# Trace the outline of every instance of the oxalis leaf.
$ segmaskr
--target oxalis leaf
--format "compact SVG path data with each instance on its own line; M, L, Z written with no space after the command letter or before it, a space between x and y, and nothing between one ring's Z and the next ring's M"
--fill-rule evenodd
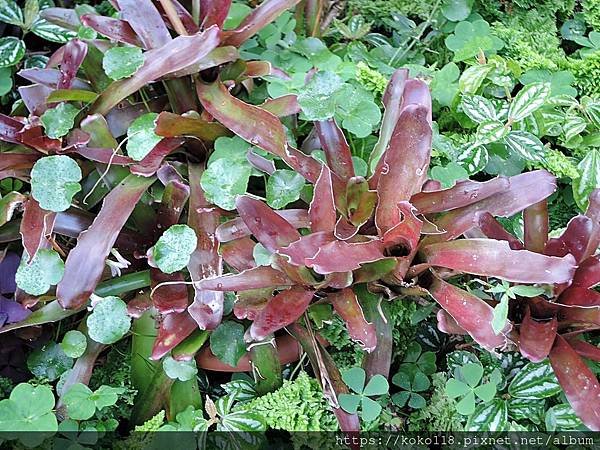
M170 356L167 356L163 361L163 369L168 377L172 379L177 379L181 381L188 381L194 378L198 372L197 369L195 360L193 358L188 361L178 361L174 359Z
M244 326L238 323L231 321L225 321L218 326L211 334L210 339L210 345L212 353L220 360L232 367L236 367L240 359L246 352L246 345L244 341Z
M107 75L113 80L117 80L131 76L143 65L144 61L142 49L135 47L115 47L105 52L103 60L103 68Z
M49 436L55 433L58 429L57 419L53 411L55 403L54 396L50 387L44 385L34 386L23 382L13 389L8 399L0 401L0 431L19 432L18 439L29 448L37 447Z
M299 199L301 191L304 186L304 177L293 171L283 169L285 170L276 170L269 178L266 189L266 197L268 205L276 209L280 209Z
M73 358L77 358L83 355L87 347L87 340L84 334L77 330L69 330L65 335L60 345L66 355Z
M189 262L190 256L197 246L197 238L194 230L186 225L179 224L172 226L164 232L155 245L151 250L151 255L152 261L162 272L170 274L185 268Z
M41 158L36 162L31 171L31 193L34 199L37 200L41 208L50 211L59 212L67 210L71 205L72 199L75 194L81 190L79 182L82 177L81 169L75 161L69 157L64 155L56 155Z
M13 66L20 62L24 55L26 50L25 43L21 40L17 38L13 37L5 37L0 39L0 67L8 67Z
M127 131L127 139L128 139L126 147L128 156L137 161L141 161L144 157L148 155L153 148L163 139L155 133L155 122L158 117L158 113L148 113L140 116L132 122Z
M19 288L31 295L38 296L44 294L49 290L51 286L58 284L62 279L64 272L64 263L57 252L51 249L40 249L28 265L29 255L24 251L22 260L15 276L16 283Z
M129 331L131 323L131 319L127 314L127 305L119 297L109 296L98 301L94 307L92 312L87 319L88 333L91 339L102 344L111 344L117 342Z
M74 125L75 118L79 112L77 108L67 103L60 103L57 107L47 110L41 117L41 121L44 127L47 136L53 139L57 139L67 135Z
M106 407L114 405L118 399L118 395L124 392L124 388L117 388L103 385L94 392L87 386L81 383L76 383L70 387L64 396L63 400L70 418L76 420L86 420L92 418L96 411Z

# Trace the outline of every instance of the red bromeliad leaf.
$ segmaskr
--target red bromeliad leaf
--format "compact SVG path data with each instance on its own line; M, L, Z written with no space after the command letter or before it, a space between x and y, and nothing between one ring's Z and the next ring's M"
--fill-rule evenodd
M30 169L41 156L42 155L37 154L19 153L11 153L3 152L2 157L0 161L0 171L11 169ZM0 138L2 137L0 134Z
M335 237L341 240L348 240L355 236L358 233L359 227L350 222L344 217L340 216L336 224L334 232Z
M600 348L596 346L582 340L578 339L569 339L568 343L577 353L579 355L586 358L596 361L600 362Z
M558 322L555 316L549 321L538 321L531 317L530 309L528 307L520 327L519 344L520 353L531 361L535 363L543 361L549 354L555 339L558 326Z
M454 335L469 335L444 309L440 309L436 314L437 322L438 329L444 333Z
M596 255L585 259L579 266L575 273L573 280L572 286L577 287L590 288L595 286L600 283L600 255Z
M24 123L23 123L16 119L5 115L0 113L0 140L11 143L16 144L20 143L19 138L20 133L24 127Z
M35 84L28 86L23 86L18 88L19 94L29 112L33 115L40 116L40 118L48 108L47 102L48 96L52 93L52 89L39 84Z
M155 360L159 360L173 349L177 345L190 335L192 332L198 328L197 324L191 316L186 312L176 313L166 315L160 324L158 332L152 351L150 359Z
M349 146L342 131L337 125L334 119L329 119L325 121L320 121L315 123L319 138L326 157L329 168L345 182L355 176L352 158L352 154Z
M56 217L56 213L43 210L35 199L30 196L25 205L23 216L20 226L20 233L22 237L23 246L29 256L28 264L33 259L39 248L41 248L47 236L51 235L53 230Z
M220 220L220 214L218 209L208 203L200 186L200 179L203 171L199 165L189 164L191 192L188 223L195 232L198 238L197 248L192 254L188 265L188 269L194 282L209 278L221 276L222 272L222 261L218 251L218 242L215 238L216 229ZM201 329L215 329L221 322L223 311L224 293L205 290L194 284L195 296L193 304L187 309Z
M482 213L477 213L476 218L480 230L485 237L496 240L507 241L511 249L516 250L522 250L524 247L520 240L507 231L490 213L486 212Z
M81 16L81 21L84 25L89 27L101 34L115 41L140 47L144 47L138 36L128 22L122 20L95 14L90 14Z
M130 168L131 173L145 177L153 176L159 169L165 157L174 151L181 147L181 146L185 141L179 138L165 138L160 141L141 161L137 162L133 165Z
M177 15L182 23L184 28L188 34L195 34L199 31L199 27L196 25L192 16L187 10L179 1L175 0L171 0L171 2ZM161 2L158 0L153 0L153 2L158 9L166 23L170 24L170 20L165 12Z
M600 388L600 384L590 369L571 346L560 336L558 336L550 353L550 361L555 373L568 401L575 412L584 424L592 431L600 431Z
M258 289L239 292L234 305L234 314L239 319L255 320L256 316L264 309L267 304L273 297L273 288L267 288L265 289Z
M377 187L378 201L375 218L380 237L400 222L399 213L397 206L401 201L409 201L413 194L420 191L422 186L426 179L431 150L432 130L427 118L428 112L424 107L411 105L405 108L400 115L397 125L390 141L390 145L384 156L384 161Z
M328 166L323 165L321 173L314 188L314 194L309 208L310 226L313 233L318 232L333 232L336 224L336 213L333 190L332 183L332 175Z
M267 99L264 103L260 105L261 108L273 114L278 117L283 117L299 113L301 110L297 100L297 95L293 94L289 94L273 99Z
M375 262L363 264L362 266L353 273L354 284L371 282L372 281L376 281L382 278L393 270L396 265L396 258L386 258Z
M574 258L570 255L561 258L542 255L525 250L511 250L507 242L488 239L471 239L446 242L428 245L421 250L424 259L428 264L473 274L500 278L509 281L525 283L563 283L571 281L576 268ZM529 270L522 270L525 266Z
M271 0L262 3L249 14L236 29L226 33L226 37L224 40L224 45L231 45L235 47L239 46L274 20L287 9L299 4L300 0Z
M46 69L32 68L30 69L25 69L18 72L18 75L34 83L37 83L52 89L57 89L61 78L61 74L59 70L55 69ZM72 81L72 88L74 89L91 91L92 87L86 82L78 78L74 78Z
M383 246L380 240L372 240L372 241L352 243L345 241L334 241L321 247L317 254L312 258L306 258L306 265L313 268L318 274L326 274L338 272L348 272L360 268L361 264L378 261L385 258L383 254Z
M249 330L249 336L252 340L259 341L278 330L293 323L304 313L311 301L315 291L305 289L301 287L295 286L288 290L281 292L271 299L255 318Z
M559 303L566 305L589 307L600 306L600 293L593 290L581 287L571 287L562 292L559 298Z
M369 353L373 351L377 345L377 336L374 324L366 321L362 308L355 294L351 289L347 288L342 290L328 295L327 298L332 304L336 312L346 324L350 337L359 344L362 349Z
M424 81L417 79L408 79L405 83L401 107L403 109L409 105L417 105L425 107L428 112L428 120L431 125L432 119L432 108L430 90L428 85Z
M232 4L232 0L200 0L200 23L203 28L207 28L213 25L215 25L222 29Z
M127 166L133 164L137 164L137 162L128 157L114 153L114 149L106 148L77 147L69 153L76 153L84 157L89 160L105 164Z
M213 122L208 122L200 118L188 116L182 116L165 111L162 111L156 121L155 133L160 136L166 137L193 136L198 138L204 141L211 142L215 141L218 137L232 135L229 131L219 123Z
M217 228L216 235L217 239L222 243L248 236L252 234L241 218L235 218L222 224ZM309 215L307 211L303 209L291 209L287 210L278 210L274 212L283 218L287 222L291 224L295 228L309 228L310 224Z
M284 247L300 239L300 235L294 227L282 217L269 208L266 204L258 200L248 196L239 196L236 201L236 207L241 218L257 240L270 252L275 252L280 248Z
M184 69L199 62L219 45L219 30L215 27L211 27L203 33L191 36L180 36L172 40L162 47L144 53L144 64L133 76L113 83L101 94L91 107L90 114L98 113L104 115L122 100L143 87L147 84L156 80L169 73Z
M51 8L46 8L40 11L40 17L50 22L72 31L77 31L81 24L79 20L77 12L73 9L65 8L49 7Z
M332 233L323 231L300 237L298 240L293 242L289 245L278 250L277 253L286 257L287 261L292 264L298 266L303 266L307 265L307 259L313 258L323 246L335 240L335 239Z
M441 190L433 189L415 194L410 201L417 209L422 214L427 214L443 212L467 206L480 201L509 188L509 179L505 177L498 177L485 182L478 182L467 180L459 181L452 188Z
M509 217L514 215L529 206L543 200L552 194L556 189L556 180L554 176L545 170L538 170L514 176L509 178L509 188L476 203L450 211L434 222L438 228L447 232L439 235L425 237L423 245L435 242L439 242L454 239L477 225L476 220L477 213L488 212L494 216Z
M409 254L416 250L421 233L423 222L416 217L416 210L413 205L406 201L398 202L397 208L399 215L402 219L393 227L388 230L383 236L383 242L386 248L401 246L405 252Z
M246 153L246 158L251 165L257 169L270 175L274 173L276 169L274 161L266 158L253 152L250 148Z
M144 46L149 49L162 47L172 40L171 36L158 10L153 4L151 0L118 0L118 4L121 12L121 17L130 24Z
M578 215L570 220L565 230L560 237L548 240L544 250L544 254L552 256L563 256L567 254L573 255L578 263L588 252L588 245L594 228L591 218L582 215Z
M493 314L493 309L488 303L477 297L434 276L433 281L427 289L431 295L462 329L466 331L473 339L485 348L492 351L496 348L505 346L506 341L505 334L510 331L511 326L509 323L500 335L495 334L491 325Z
M308 181L315 184L321 171L322 164L314 158L307 155L296 149L288 144L285 151L285 155L283 159L287 164L301 175ZM333 176L334 187L341 182L337 176ZM335 199L341 202L341 199L337 198Z
M581 259L582 260L594 254L600 245L600 189L596 189L589 195L589 205L585 215L592 220L593 227L593 231L588 242L586 251L584 253Z
M548 213L548 206L546 200L541 201L530 206L523 211L524 229L524 240L525 248L528 250L539 253L543 253L548 239L549 222ZM564 256L562 255L554 255L557 256Z
M153 178L142 178L131 175L125 179L105 197L101 210L90 227L79 236L77 244L70 252L66 260L63 280L57 285L57 298L62 307L68 309L76 309L85 304L101 279L105 261L127 219L145 191L154 182Z
M375 167L382 157L389 144L391 138L401 113L401 99L404 91L404 87L408 77L408 69L398 69L393 74L387 86L383 96L384 113L378 141L372 151L369 161L370 173ZM375 188L377 184L375 181L372 187Z
M221 256L226 263L238 272L252 268L256 266L253 254L254 248L256 244L251 238L246 237L238 239L220 245Z
M583 307L577 306L557 305L560 311L559 315L561 328L573 324L600 325L600 307Z
M72 39L65 45L63 58L60 67L61 76L56 89L69 89L72 85L77 73L87 54L88 49L87 44L79 39Z
M260 266L245 270L237 274L227 274L212 278L208 278L201 280L196 284L199 289L219 291L237 291L275 287L292 286L294 283L282 272L267 266Z

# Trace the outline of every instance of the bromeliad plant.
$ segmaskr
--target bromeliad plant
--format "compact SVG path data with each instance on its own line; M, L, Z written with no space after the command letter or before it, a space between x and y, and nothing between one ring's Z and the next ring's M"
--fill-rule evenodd
M548 356L571 404L588 428L598 430L598 404L582 403L581 391L598 396L600 387L577 353L598 357L572 336L598 325L598 305L589 288L596 283L594 253L600 238L596 194L592 198L590 209L555 242L544 237L544 200L556 190L555 178L545 170L480 182L463 180L447 190L428 178L432 139L432 105L428 87L422 80L408 79L408 70L395 71L383 96L385 111L366 177L356 174L350 148L334 117L315 121L313 134L326 155L323 163L293 146L293 121L279 119L315 106L319 93L288 94L255 106L240 100L259 77L288 76L265 62L240 60L238 47L298 0L268 0L232 29L224 29L231 1L202 1L203 7L190 13L175 0L141 1L112 1L121 18L73 14L71 10L47 9L43 16L73 30L84 25L109 38L74 38L52 55L46 68L20 71L20 75L35 84L21 89L28 116L0 116L0 138L14 146L2 155L0 174L32 183L30 196L15 196L7 214L22 206L23 218L8 240L22 240L18 301L35 310L27 319L5 327L3 331L60 320L91 308L84 330L93 343L84 350L88 369L103 348L126 334L133 316L135 354L166 362L167 371L143 359L145 371L136 382L141 397L134 410L135 422L153 417L170 396L184 396L183 380L172 361L197 359L198 366L227 372L238 368L217 363L204 345L210 331L218 329L225 316L252 322L245 334L249 353L226 358L255 374L257 393L275 390L281 383L281 363L295 360L302 345L344 432L360 429L356 409L339 407L348 390L306 312L326 303L345 321L349 334L367 354L363 369L369 379L389 376L393 333L380 303L431 295L446 312L439 313L441 329L466 333L490 351L518 344L525 355L536 360ZM238 217L212 204L216 180L206 177L213 153L228 153L214 141L233 134L260 150L246 154L251 169L272 175L286 165L294 183L300 176L313 186L312 202L306 207L275 211L254 194L232 198ZM550 286L543 296L515 298L504 327L496 333L492 325L493 305L446 281L467 274L498 278L514 283ZM524 210L526 226L524 245L506 233L493 217L510 217ZM239 326L212 335L210 348L224 347L212 337L239 341ZM85 382L86 370L70 372L63 389ZM148 287L153 288L126 303L117 296ZM579 290L585 290L589 303L575 304ZM107 283L106 264L121 283ZM379 295L375 300L358 295L365 288ZM55 240L55 234L77 239L76 243ZM225 301L228 291L236 293L233 307ZM577 380L564 376L570 369L580 372ZM309 84L323 77L314 69ZM213 163L224 169L227 155ZM142 340L156 334L149 348ZM150 308L158 318L147 323ZM96 216L90 212L103 200ZM171 400L171 417L178 416ZM547 300L551 290L558 302Z

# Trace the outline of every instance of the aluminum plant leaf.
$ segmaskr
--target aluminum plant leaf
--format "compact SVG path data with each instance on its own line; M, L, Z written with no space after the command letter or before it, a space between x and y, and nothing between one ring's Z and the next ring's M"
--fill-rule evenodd
M385 153L383 166L377 187L379 201L376 209L375 220L380 236L400 222L397 204L403 201L408 201L416 192L420 192L421 188L427 177L427 169L430 161L432 132L428 117L428 112L425 107L417 105L409 105L401 113L390 142L390 147Z
M302 316L312 299L315 291L310 290L306 290L302 287L296 286L288 290L283 291L271 299L255 318L248 332L249 336L252 340L259 341L278 330L293 323Z
M270 0L262 3L251 12L241 23L238 27L231 31L226 33L224 41L224 45L229 45L238 47L251 37L257 33L267 25L272 22L286 10L298 4L301 0Z
M558 335L550 355L550 361L560 384L571 406L583 423L592 431L600 431L600 404L597 400L600 396L600 385L594 374L571 346L567 342L564 338Z
M105 262L120 232L131 213L145 191L155 180L151 178L142 178L130 175L107 195L100 211L92 224L87 230L80 234L75 248L70 251L65 264L65 272L62 280L57 286L57 298L62 307L69 309L75 309L80 307L87 301L101 279Z
M491 351L506 344L506 339L505 334L510 331L511 325L508 323L503 332L497 335L492 328L491 323L493 316L493 308L483 300L465 291L442 280L434 275L431 283L427 289L430 294L451 317L464 330L477 342L485 348Z
M509 281L524 283L544 283L549 284L571 282L576 268L575 259L570 254L561 258L542 255L525 250L512 250L507 242L488 239L468 239L432 244L422 248L421 252L424 259L428 264L473 274L500 278ZM524 271L522 267L527 267L531 270Z
M82 24L93 29L100 34L105 36L114 41L127 44L133 45L137 47L144 47L142 42L129 23L123 20L103 16L95 14L87 14L80 17Z
M552 317L551 320L539 321L531 317L531 313L528 307L519 330L519 349L522 355L535 363L541 362L547 358L555 340L558 326L558 322L556 317Z
M245 270L237 274L228 274L210 278L205 278L197 283L197 287L201 289L217 291L237 291L286 286L293 286L295 283L290 280L284 273L268 266L261 266Z
M340 291L329 294L327 298L331 303L337 313L346 324L350 337L364 350L369 353L373 351L377 345L377 335L375 325L366 320L361 306L358 301L356 294L350 288L345 288Z
M199 62L219 45L219 31L217 27L211 27L202 33L191 36L180 36L170 41L162 47L144 53L144 64L132 77L112 83L98 98L91 107L89 114L99 113L103 115L107 113L122 100L148 84L172 72L182 70Z
M227 18L233 0L200 0L200 24L205 28L215 25L222 29L224 23Z
M222 243L248 236L252 234L249 228L247 227L242 219L238 217L221 224L216 231L216 238ZM309 213L304 209L290 209L288 210L278 210L273 212L285 219L288 222L295 228L310 228Z

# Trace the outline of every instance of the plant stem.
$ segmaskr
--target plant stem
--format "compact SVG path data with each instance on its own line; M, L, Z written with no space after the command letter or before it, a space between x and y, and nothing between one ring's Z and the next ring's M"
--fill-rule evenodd
M192 0L192 18L195 24L199 26L200 24L200 0Z
M178 14L171 0L159 0L167 16L173 27L178 34L182 36L187 36L188 33L180 19Z

